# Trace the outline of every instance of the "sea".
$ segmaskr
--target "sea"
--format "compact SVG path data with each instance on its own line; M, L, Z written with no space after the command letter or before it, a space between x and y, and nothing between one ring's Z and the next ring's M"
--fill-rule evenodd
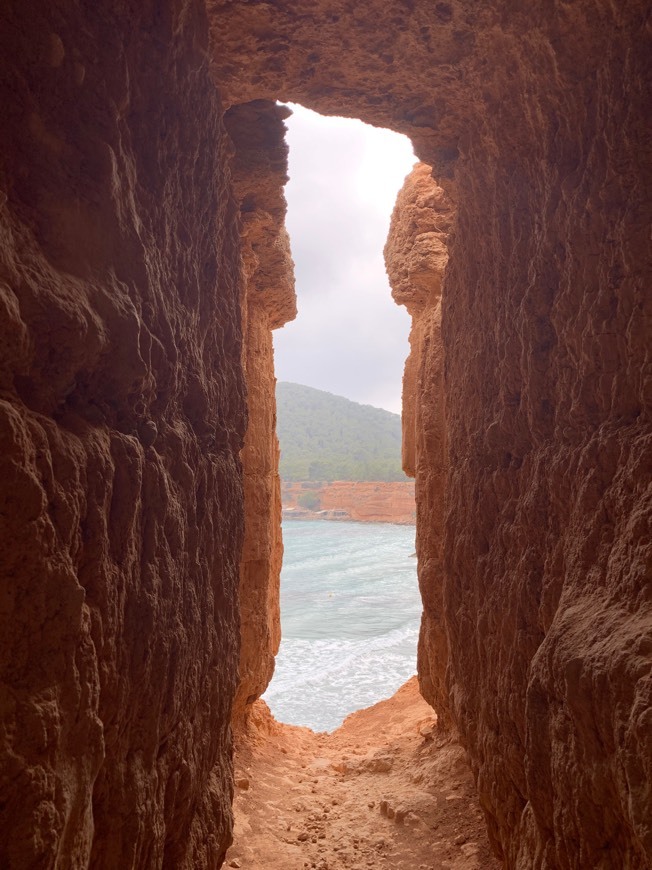
M284 557L281 581L281 607L282 639L273 679L264 697L277 721L307 726L318 732L337 729L347 715L389 697L416 672L416 649L422 608L417 583L414 526L344 522L283 520Z

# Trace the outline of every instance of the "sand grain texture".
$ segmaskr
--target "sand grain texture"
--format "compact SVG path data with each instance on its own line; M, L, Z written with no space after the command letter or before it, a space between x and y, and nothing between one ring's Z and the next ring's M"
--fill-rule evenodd
M225 864L252 870L301 870L305 867L323 870L381 868L396 870L498 870L500 864L492 857L471 774L461 746L449 736L438 735L432 710L421 698L414 678L389 699L348 717L340 728L328 735L275 722L263 701L257 703L248 724L248 733L239 736L236 770L235 839Z

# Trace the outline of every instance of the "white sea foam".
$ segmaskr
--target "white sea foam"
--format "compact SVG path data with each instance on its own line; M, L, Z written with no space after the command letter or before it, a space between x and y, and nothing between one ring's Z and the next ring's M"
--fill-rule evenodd
M417 585L413 527L346 523L285 521L284 526L285 555L281 587L281 605L283 636L274 678L264 698L280 721L310 726L316 730L333 730L348 714L389 696L414 673L421 606Z

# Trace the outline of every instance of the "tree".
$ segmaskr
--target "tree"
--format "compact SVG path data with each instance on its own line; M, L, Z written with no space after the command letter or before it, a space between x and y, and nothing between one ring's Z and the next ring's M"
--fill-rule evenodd
M300 494L297 499L298 504L305 509L312 511L316 511L320 509L321 505L319 497L315 492L309 491L305 491Z

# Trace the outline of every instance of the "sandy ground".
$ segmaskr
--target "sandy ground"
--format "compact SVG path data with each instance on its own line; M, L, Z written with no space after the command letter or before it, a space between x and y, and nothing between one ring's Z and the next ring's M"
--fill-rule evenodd
M331 735L276 723L263 701L256 702L247 731L237 737L235 816L235 839L224 866L254 870L287 870L351 868L386 868L390 870L475 870L502 866L491 854L471 775L460 745L437 734L435 713L420 697L415 677L390 699L352 715Z

